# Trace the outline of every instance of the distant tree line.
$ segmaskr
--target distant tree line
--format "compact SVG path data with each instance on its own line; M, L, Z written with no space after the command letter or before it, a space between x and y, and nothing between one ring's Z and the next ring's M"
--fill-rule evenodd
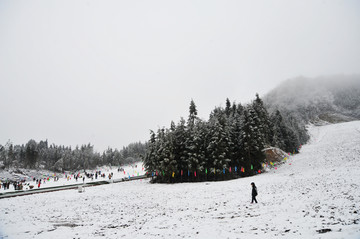
M182 117L179 123L171 122L170 127L158 129L156 133L151 131L146 154L144 160L144 164L147 171L153 178L153 182L171 182L217 180L222 180L236 177L253 175L262 169L262 164L265 159L264 148L274 146L282 149L287 152L296 153L298 147L309 139L305 126L300 126L292 115L282 115L278 110L270 115L257 93L256 98L252 103L244 106L240 104L232 103L227 98L225 108L217 107L211 112L208 122L198 118L196 106L193 100L190 102L189 115L186 122Z
M95 151L93 145L89 144L74 148L55 145L56 144L49 145L47 140L38 142L37 141L30 139L26 145L13 145L9 140L4 146L0 145L0 167L4 169L12 167L38 169L46 169L59 172L79 170L94 169L99 166L108 165L119 166L141 161L146 151L146 143L139 142L130 144L121 150L109 148L101 154Z

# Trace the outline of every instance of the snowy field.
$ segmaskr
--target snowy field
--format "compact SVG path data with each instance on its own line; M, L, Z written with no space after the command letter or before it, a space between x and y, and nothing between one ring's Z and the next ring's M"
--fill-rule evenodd
M352 238L360 238L360 121L347 123L310 128L312 138L308 145L303 146L300 154L292 157L284 164L263 174L252 177L223 182L187 183L171 185L149 184L148 180L143 180L86 188L86 192L82 193L72 190L10 198L0 200L0 238L147 238ZM258 204L250 204L251 196L251 182L255 182L259 190Z
M103 167L96 170L87 170L87 173L94 174L93 178L89 178L85 176L84 172L79 172L79 177L77 181L73 175L69 173L60 174L56 174L52 173L54 172L44 171L40 174L42 176L35 176L35 178L41 178L42 182L40 188L46 188L59 186L70 185L93 182L109 180L108 174L112 174L111 180L113 180L131 177L144 175L145 173L142 163L135 163L135 164L122 167L123 171L118 171L118 167ZM26 179L26 183L25 181L23 190L29 190L29 186L31 185L35 188L38 188L37 182L32 180L31 177L19 174L17 175L19 179ZM9 189L0 188L0 193L14 192L15 190L11 183ZM95 178L96 171L101 171L102 174L105 174L105 177L99 177ZM33 172L35 170L22 170L28 174L39 174L37 171L37 173ZM4 173L2 173L10 178L14 177L14 174ZM58 176L58 180L54 181L54 176ZM85 178L85 180L82 179Z

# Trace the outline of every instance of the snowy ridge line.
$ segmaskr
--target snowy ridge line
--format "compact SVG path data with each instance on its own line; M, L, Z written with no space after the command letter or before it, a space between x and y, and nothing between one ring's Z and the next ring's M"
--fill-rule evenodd
M136 176L128 178L125 178L112 180L96 181L98 182L83 183L68 185L52 187L35 189L27 190L22 190L11 192L5 193L1 193L0 195L0 199L7 198L15 197L19 196L23 196L41 193L55 192L58 191L76 189L79 187L77 186L88 187L104 185L112 183L117 183L130 181L144 179L148 177L146 175L142 175L140 176Z

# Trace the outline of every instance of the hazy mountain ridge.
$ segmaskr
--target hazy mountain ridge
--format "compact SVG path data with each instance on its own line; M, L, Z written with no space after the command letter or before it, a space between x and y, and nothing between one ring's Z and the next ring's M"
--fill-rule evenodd
M274 111L278 109L283 112L286 111L298 118L306 122L326 121L331 123L344 122L360 119L360 75L353 75L349 76L341 75L336 76L324 76L316 78L310 78L300 77L288 80L283 83L271 91L264 97L264 101L270 112Z

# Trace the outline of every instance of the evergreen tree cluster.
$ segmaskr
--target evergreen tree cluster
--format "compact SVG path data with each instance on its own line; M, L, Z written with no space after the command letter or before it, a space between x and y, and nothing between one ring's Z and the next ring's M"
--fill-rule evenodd
M38 143L34 140L29 140L26 145L13 145L9 140L4 146L0 145L0 168L5 169L10 167L25 168L39 168L46 169L58 172L80 170L93 169L100 166L109 165L119 166L133 163L142 160L146 151L146 143L144 144L140 142L136 143L132 143L120 150L109 148L101 154L95 151L93 145L89 144L80 146L81 147L76 146L74 150L70 147L60 146L53 144L49 146L47 140Z
M258 94L253 102L245 106L231 102L227 98L225 108L217 107L211 112L208 122L198 118L196 106L193 99L190 104L188 121L182 118L178 124L171 122L170 128L160 128L157 132L151 131L146 154L144 160L144 164L147 171L153 178L152 182L161 182L168 183L190 181L224 180L242 176L249 176L260 172L265 158L264 148L271 146L279 147L287 152L295 152L297 148L307 140L307 133L305 127L301 128L294 119L289 116L284 117L278 110L270 116Z

